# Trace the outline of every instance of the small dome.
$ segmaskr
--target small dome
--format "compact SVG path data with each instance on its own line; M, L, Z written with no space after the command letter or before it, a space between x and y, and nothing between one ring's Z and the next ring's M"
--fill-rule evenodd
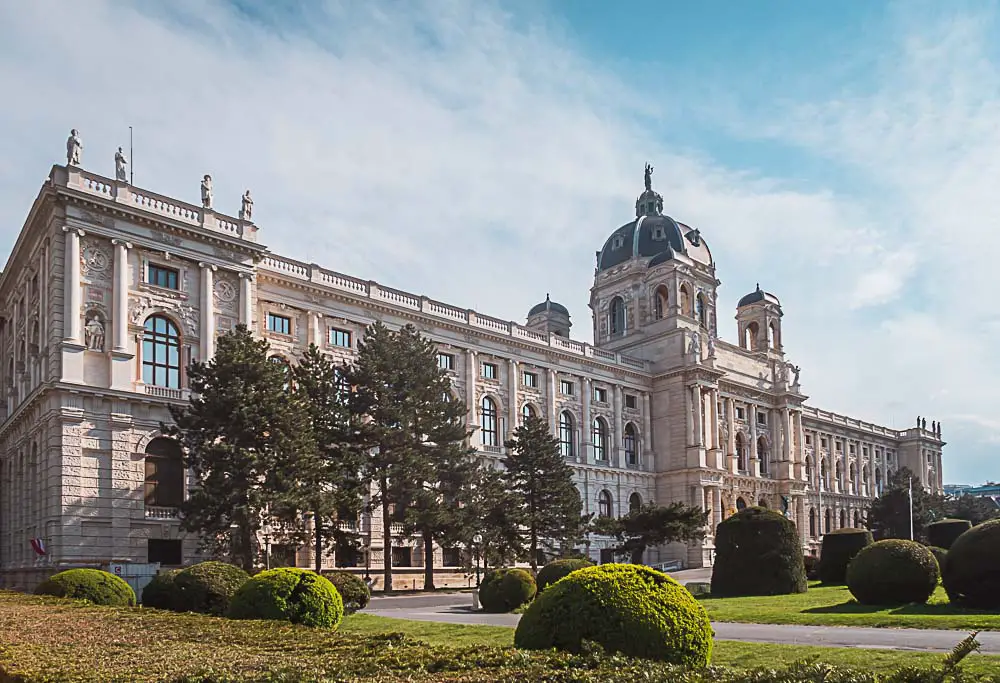
M763 291L758 283L755 291L748 294L741 298L737 305L739 307L763 301L768 301L780 305L778 298L773 294Z
M535 305L529 311L528 315L529 317L541 312L550 311L562 314L568 316L570 315L568 309L561 304L551 301L547 293L545 301Z

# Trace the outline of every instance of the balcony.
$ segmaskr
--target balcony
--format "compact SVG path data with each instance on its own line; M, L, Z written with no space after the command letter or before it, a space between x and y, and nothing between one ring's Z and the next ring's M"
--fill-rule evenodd
M144 515L146 519L153 519L168 520L179 519L179 508L173 507L168 507L146 506Z
M179 400L183 400L185 390L149 385L144 385L146 395L162 398Z
M504 451L502 446L495 445L491 445L481 444L481 450L491 454L502 455Z

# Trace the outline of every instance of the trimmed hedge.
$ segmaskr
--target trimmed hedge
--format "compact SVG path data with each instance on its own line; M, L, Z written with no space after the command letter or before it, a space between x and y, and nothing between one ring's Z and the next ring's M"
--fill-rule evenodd
M823 536L820 559L818 569L818 578L825 584L843 584L846 580L847 568L850 562L860 550L874 542L872 534L869 530L853 528L841 528Z
M938 562L939 570L943 576L944 567L948 551L943 548L932 546L928 546L928 550L933 554L937 562Z
M340 624L344 613L343 599L329 580L313 571L289 567L284 567L261 572L250 579L234 595L227 614L232 619L259 619L288 621L295 624L334 629Z
M750 507L731 516L717 525L715 539L716 550L712 576L712 594L719 596L775 595L807 592L807 582L801 543L794 523L777 512L761 507Z
M814 555L805 555L803 558L805 571L808 580L816 580L818 577L818 571L820 558Z
M174 594L173 609L180 612L192 612L224 616L234 594L250 577L244 570L233 565L217 561L206 561L184 569L174 577Z
M946 550L950 549L955 540L965 532L972 528L971 521L960 519L943 519L926 525L928 545L942 548Z
M136 605L136 596L129 584L118 576L102 570L90 568L77 568L63 571L55 574L38 585L35 590L35 594L71 599L84 600L100 606L124 607Z
M871 544L860 551L848 567L847 584L850 591L859 603L867 605L884 605L889 606L913 603L925 604L936 588L940 575L937 561L931 551L917 542L899 539L888 539Z
M584 650L586 642L595 642L608 652L693 667L703 667L709 664L713 643L713 633L706 611L681 584L663 573L644 566L614 563L580 569L549 587L524 612L515 632L515 647L534 650L555 649L578 653Z
M945 589L951 601L965 607L980 609L1000 609L1000 520L992 520L976 526L962 534L953 544L947 554L943 571L943 581Z
M351 572L343 571L329 571L321 574L332 583L342 599L344 606L345 614L350 614L363 609L369 604L371 594L368 585L359 577Z
M594 563L587 559L558 559L547 564L539 570L536 579L538 593L543 592L546 587L554 583L570 573L579 569L594 566Z
M499 613L510 612L533 599L538 591L534 577L528 571L518 568L502 568L488 571L479 586L479 600L484 612Z
M174 609L174 597L176 589L174 581L181 570L177 569L166 569L159 571L143 589L141 602L144 607L168 610Z

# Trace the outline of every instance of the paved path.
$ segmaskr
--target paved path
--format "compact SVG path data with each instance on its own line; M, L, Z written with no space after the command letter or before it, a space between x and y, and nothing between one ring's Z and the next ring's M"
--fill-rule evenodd
M863 627L712 623L718 640L841 647L948 652L969 632L963 631L919 629L867 628ZM471 605L471 593L373 598L366 612L373 615L403 619L473 625L516 626L521 616L516 614L490 614L473 611ZM978 637L984 654L1000 655L1000 632L982 632Z

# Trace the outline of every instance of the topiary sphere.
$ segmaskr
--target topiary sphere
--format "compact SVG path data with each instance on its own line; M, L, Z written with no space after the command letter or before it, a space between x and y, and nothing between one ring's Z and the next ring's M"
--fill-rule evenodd
M711 582L713 595L724 596L776 595L806 592L807 584L801 542L795 525L781 514L763 507L751 507L732 515L717 526L715 537L715 557Z
M288 567L283 567L262 572L251 578L234 595L227 614L232 619L259 619L288 621L292 623L324 628L335 629L341 622L344 612L343 600L333 584L326 578L310 570Z
M663 573L642 565L606 564L579 569L546 589L525 611L515 632L515 644L518 648L537 650L554 648L571 652L580 652L585 641L596 642L609 652L662 661L689 667L705 667L710 661L713 633L706 611L681 584Z
M946 558L948 551L943 548L932 546L927 546L928 550L934 555L939 567L939 571L943 576L943 572Z
M205 561L182 570L174 578L174 610L181 612L192 612L216 615L224 615L235 592L249 579L249 575L242 569L233 565L216 561Z
M992 520L976 526L962 534L948 550L943 569L943 583L951 602L970 608L995 610L1000 608L1000 520Z
M843 584L846 579L847 568L850 562L861 549L873 543L873 538L870 530L853 528L842 528L829 533L823 536L818 571L818 577L824 584Z
M493 569L487 572L479 587L479 600L484 611L494 613L502 613L511 612L532 599L536 595L537 589L535 579L528 571L518 568Z
M537 589L540 594L546 587L554 583L570 573L576 570L592 566L595 564L587 559L558 559L547 564L539 570L536 577Z
M97 605L119 607L135 606L136 602L135 593L128 583L118 576L105 571L89 568L76 568L57 573L47 579L37 586L35 590L36 594L72 599L85 600Z
M937 561L931 551L917 542L899 539L888 539L871 544L860 551L848 566L847 585L851 593L859 603L867 605L884 605L888 606L915 603L925 604L936 588L940 574Z
M960 519L943 519L931 523L926 526L926 530L928 545L942 548L948 550L957 539L961 535L972 527L971 521Z
M176 589L174 581L180 570L176 569L166 569L159 571L143 589L141 603L145 607L169 610L174 609L174 597Z
M364 609L370 601L370 590L367 584L359 577L351 572L343 571L332 571L322 573L333 585L342 598L346 615Z

